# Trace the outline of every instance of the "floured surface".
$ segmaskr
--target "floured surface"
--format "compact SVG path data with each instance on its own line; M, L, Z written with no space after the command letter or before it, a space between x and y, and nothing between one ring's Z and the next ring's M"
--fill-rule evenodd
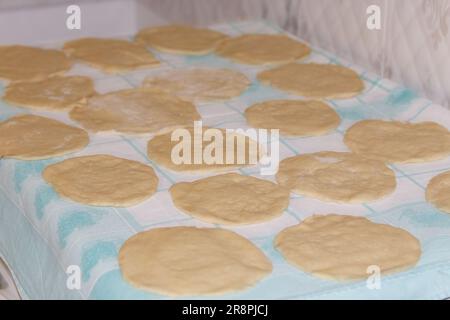
M64 43L64 51L71 57L77 59L101 70L112 73L129 71L149 67L154 67L160 64L158 60L142 45L124 40L95 38L83 38Z
M184 101L158 90L134 89L128 89L91 97L86 104L74 108L70 113L70 117L81 124L85 128L94 132L110 132L132 134L144 134L148 133L161 134L181 127L192 126L194 121L199 120L200 116L193 104Z
M137 42L142 43L158 50L171 53L188 54L199 55L206 54L214 50L220 41L224 40L227 36L219 32L204 28L196 28L188 26L176 25L170 25L166 26L145 28L138 32L135 38Z
M331 214L323 216L318 215L307 218L297 225L284 230L277 235L274 244L288 262L306 272L325 279L341 280L364 279L368 277L367 269L371 266L379 267L382 275L404 270L415 266L421 255L421 247L419 241L407 231L384 224L376 224L365 218Z
M44 49L18 45L11 46L0 46L0 79L3 79L13 81L19 81L40 80L45 78L50 75L62 73L70 69L72 64L70 60L65 56L63 52L56 50Z
M364 83L359 77L357 73L352 70L342 66L330 64L304 63L305 64L295 63L289 63L276 68L264 71L258 74L258 80L266 84L287 92L310 98L325 98L332 99L349 98L357 95L364 90Z
M450 213L450 170L434 177L429 183L426 190L426 197L427 201L434 205L437 208L447 213Z
M308 55L311 51L308 46L285 35L261 34L246 34L238 37L227 39L220 43L216 51L216 54L226 57L241 63L258 65L284 63L300 59Z
M25 160L32 160L45 159L62 155L83 149L89 142L89 136L85 131L79 128L70 126L58 121L45 117L30 115L19 115L0 123L0 157L4 157Z
M200 102L217 101L226 100L238 96L247 89L250 84L250 80L242 73L228 69L197 68L193 69L181 69L171 70L162 74L146 78L144 82L144 86L156 88L177 96L185 100L195 102Z
M296 193L320 199L326 201L345 203L360 203L377 200L393 192L396 187L396 180L395 173L382 162L375 160L370 160L351 153L329 152L319 152L311 154L305 154L285 159L280 162L279 170L276 177L278 182L282 185Z
M185 227L174 227L170 228L158 228L139 233L126 241L120 250L119 257L119 263L123 277L130 283L139 288L167 295L176 296L221 294L226 292L242 290L254 285L271 272L272 266L270 262L261 251L246 239L233 232L220 229Z
M94 86L93 82L90 78L82 76L69 76L65 77L59 76L54 76L40 81L12 83L6 88L3 100L14 105L40 110L59 111L66 111L72 108L75 103L81 102L85 99L95 94Z
M256 165L264 151L255 141L243 135L234 133L226 133L225 129L207 131L211 128L203 127L201 131L197 131L192 128L187 128L185 133L190 136L190 140L175 136L172 140L172 133L165 134L156 136L149 141L147 147L147 154L149 159L166 168L174 171L183 172L192 174L206 172L220 172L229 171L244 167ZM220 134L216 137L212 138L216 143L216 148L208 147L212 142L201 142L204 136L209 134L213 137L216 133ZM232 159L227 162L227 155L232 155ZM175 163L173 154L179 158ZM184 156L185 149L189 155ZM227 148L227 140L231 146ZM185 156L187 161L181 162ZM217 158L212 156L216 155L214 148L217 153ZM182 148L184 146L190 146L190 152L188 147ZM219 160L214 163L215 159Z
M279 129L282 135L291 136L315 136L325 134L337 128L340 123L340 117L333 109L323 102L311 100L310 101L294 100L271 100L253 105L245 110L245 116L249 124L254 128L275 129Z
M228 225L236 225L258 223L270 220L281 215L287 207L289 203L289 191L270 181L249 176L245 176L234 173L220 175L194 181L177 183L170 188L170 191L174 205L182 211L194 217L207 222Z
M354 152L358 153L371 158L393 163L416 163L442 159L450 155L450 132L444 127L434 122L408 123L396 121L366 120L357 123L347 130L344 140L345 144Z
M96 206L108 206L125 207L135 205L143 201L156 192L158 183L158 179L152 168L139 162L107 155L94 155L68 159L58 163L48 166L43 172L43 177L60 195L64 197L80 203Z

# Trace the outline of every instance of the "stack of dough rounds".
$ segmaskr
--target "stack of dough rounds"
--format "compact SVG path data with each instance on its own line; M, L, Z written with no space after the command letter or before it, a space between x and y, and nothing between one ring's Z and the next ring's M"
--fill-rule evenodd
M273 64L291 62L309 55L311 50L308 46L285 35L267 34L245 34L240 36L222 41L215 52L222 56L236 61L240 63L259 65L268 64Z
M32 82L20 82L10 84L6 89L3 99L7 102L16 105L40 110L59 111L65 111L72 108L76 103L84 101L86 98L95 94L93 82L90 78L82 76L54 76L43 80Z
M58 121L44 117L31 115L19 115L0 123L0 157L5 157L26 160L37 160L60 156L83 149L89 142L89 136L84 130L70 126Z
M243 74L239 72L227 69L195 68L196 69L172 70L156 76L148 77L144 82L144 86L147 86L160 89L169 93L176 95L182 99L198 103L203 102L226 100L240 95L250 84L249 79Z
M177 25L168 25L170 26L152 27L141 30L136 36L136 41L142 43L160 51L178 54L186 54L199 55L206 54L214 50L218 44L228 36L219 32L208 29Z
M450 213L450 171L447 171L433 178L429 183L426 190L426 197L427 201L434 205L437 208L447 213Z
M347 130L344 140L345 144L354 152L372 158L391 163L413 163L437 160L444 158L450 155L450 132L444 127L434 122L410 123L395 121L369 120L365 120L357 123Z
M311 98L326 98L330 99L347 98L353 97L364 90L364 84L356 72L345 67L331 64L323 64L309 63L305 64L293 63L289 63L270 70L264 71L258 74L258 78L261 82L272 86L284 91L298 95Z
M56 50L46 49L17 45L11 46L0 46L0 79L3 79L13 81L25 81L40 80L52 75L62 73L70 69L72 64L70 60L65 56L63 52Z
M377 200L393 192L396 187L396 180L395 173L382 162L377 160L371 160L352 153L330 152L319 152L317 153L301 155L285 159L280 163L279 170L276 177L279 183L296 193L326 201L345 203L360 203Z
M213 295L242 290L255 284L272 271L272 264L259 249L249 241L233 232L221 229L198 228L192 227L173 227L169 228L158 228L136 234L125 242L119 253L119 263L123 278L135 287L165 295L176 296L203 295Z
M246 136L235 133L226 133L225 129L207 128L203 127L200 134L191 127L178 132L184 135L179 139L177 134L172 142L172 133L165 134L156 136L149 141L147 150L149 159L168 169L179 172L190 173L219 172L230 171L238 168L256 165L264 153L261 146L254 140ZM189 161L189 163L175 163L172 158L173 154L180 158L187 157L183 152L186 146L191 146ZM226 144L227 140L233 143L233 161L227 161L227 151ZM196 141L202 141L203 137L211 134L213 138L212 142L203 142L201 146L195 144ZM218 148L214 154L214 147L208 148L214 142L217 148L221 143L223 148ZM213 154L222 160L222 163L213 163L214 158ZM210 160L204 161L204 155L211 156ZM245 153L241 153L241 146L245 146ZM201 163L195 163L195 158L199 158ZM215 137L215 134L220 135L220 137ZM238 156L238 148L240 156ZM222 156L218 156L221 152ZM181 148L179 151L178 146Z
M283 255L288 262L304 271L325 279L340 280L365 279L370 275L368 268L372 266L378 266L383 275L404 270L414 266L420 258L421 250L419 241L407 231L384 224L378 224L362 217L330 214L322 216L313 216L306 219L298 225L287 228L278 234L275 240L275 246Z
M135 205L145 200L155 193L158 185L158 179L152 168L139 162L107 155L95 155L72 158L49 166L43 171L43 176L46 181L53 186L57 193L64 197L83 204L98 206L106 206L125 207Z
M282 135L291 136L315 136L325 134L337 128L340 123L340 117L335 111L326 104L322 102L313 100L308 101L294 100L273 100L255 104L245 110L245 116L248 122L252 127L270 129L279 129Z
M289 201L289 190L269 181L233 173L210 177L192 182L183 182L173 185L170 189L171 196L176 207L190 215L206 222L223 224L228 225L238 225L258 223L270 220L281 215L284 210L288 207Z
M148 133L159 134L165 133L181 127L192 126L194 121L199 120L200 116L193 104L182 100L159 90L151 89L128 89L90 97L85 105L77 106L70 113L70 117L74 120L79 122L87 129L96 132L111 132L129 134L144 134Z
M124 40L95 38L83 38L65 43L63 50L71 57L82 61L96 68L109 73L117 73L129 71L137 69L156 66L160 64L150 52L142 45Z

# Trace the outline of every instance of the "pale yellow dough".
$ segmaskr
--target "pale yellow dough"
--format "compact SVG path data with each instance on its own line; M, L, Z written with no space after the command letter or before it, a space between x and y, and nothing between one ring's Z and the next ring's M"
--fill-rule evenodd
M173 70L154 76L149 77L145 79L144 86L157 88L177 96L185 100L195 102L204 102L226 100L238 96L250 86L250 80L243 74L234 70L224 69L198 68L193 69Z
M103 71L110 73L118 73L130 71L142 68L154 67L160 64L158 60L142 45L124 40L115 39L93 38L82 38L65 43L63 50L71 57L77 59Z
M222 33L215 31L209 29L178 25L167 25L169 26L152 27L143 29L139 31L135 38L137 42L142 43L160 51L178 54L186 54L199 55L206 54L214 50L218 44L220 42L228 37L228 36Z
M306 63L302 64L298 63L290 63L268 70L264 71L258 74L258 80L265 84L270 85L283 91L310 98L326 98L330 99L349 98L357 95L364 90L364 84L356 72L345 67L331 64L326 64Z
M93 82L90 78L82 76L54 76L40 81L30 82L24 82L12 83L6 88L3 100L14 105L40 110L57 111L66 111L72 108L75 104L83 101L87 98L95 94L94 86Z
M58 121L44 117L32 115L18 115L0 123L0 157L4 157L25 160L37 160L60 156L83 149L89 142L89 135L82 129L70 126Z
M450 213L450 170L434 177L429 183L426 190L426 197L427 201L434 205L437 208L447 213Z
M275 129L279 129L282 135L291 136L316 136L325 134L337 128L340 123L340 117L333 109L323 102L312 100L307 101L297 100L272 100L256 104L245 110L245 116L249 124L254 128Z
M302 58L310 54L311 50L308 46L285 35L265 34L245 34L240 36L222 41L216 50L217 54L236 61L240 63L257 65L282 63L291 62Z
M135 205L145 200L153 195L156 191L158 183L158 179L152 168L139 162L107 155L95 155L72 158L46 167L43 173L43 177L55 190L59 194L64 197L83 204L98 206L103 206L126 207Z
M240 225L258 223L264 222L279 217L289 204L289 190L269 181L249 176L245 176L234 173L230 173L197 180L193 182L183 182L173 185L170 189L170 193L175 206L179 209L194 217L207 222L228 225Z
M224 129L220 129L222 137L222 163L213 163L209 164L204 161L199 164L195 164L195 154L199 155L200 160L204 160L203 155L210 154L206 149L212 142L203 142L202 147L194 148L194 140L201 141L202 136L195 134L193 128L186 128L189 132L191 138L190 142L191 150L190 164L186 163L177 164L172 161L172 151L175 146L180 144L184 140L176 141L171 140L172 133L165 134L156 136L148 142L147 152L149 159L164 167L173 171L182 172L190 174L194 174L208 172L220 172L231 171L242 167L246 167L256 165L253 161L253 159L259 160L264 153L262 146L258 146L257 142L250 138L237 133L226 133ZM234 138L234 161L227 163L226 158L227 151L226 142L228 138ZM245 144L245 149L241 154L246 157L242 163L238 161L238 147ZM209 128L203 127L203 135ZM243 143L235 143L239 141Z
M293 192L326 201L344 203L360 203L372 201L382 198L394 191L396 187L396 180L395 173L390 169L381 161L367 159L352 153L330 152L320 152L311 154L305 154L285 159L280 162L279 170L276 176L278 182L283 186L292 190Z
M330 215L317 215L307 218L299 224L288 228L279 233L275 239L274 245L282 254L287 261L300 269L317 277L334 280L342 280L365 279L373 274L373 270L367 268L373 266L379 267L382 275L405 270L414 266L418 261L421 255L421 248L420 243L415 237L405 230L384 224L377 224L365 218L342 215L328 214Z
M149 134L147 133L160 134L165 133L181 127L192 126L194 121L200 120L200 116L192 103L184 101L159 90L135 89L128 89L90 97L85 105L77 106L70 113L70 117L81 124L85 128L94 132L109 132L129 134Z
M10 46L0 46L0 79L3 79L13 81L28 81L45 79L48 76L62 73L70 69L72 65L71 61L61 51L49 49L44 49L19 45L14 45Z
M372 158L391 163L413 163L437 160L445 158L450 155L450 133L445 127L433 122L410 123L395 121L369 120L365 120L357 123L347 130L344 140L345 144L354 152Z
M125 242L120 250L118 259L123 278L135 287L165 295L176 296L214 295L243 290L253 286L272 271L272 264L260 249L259 249L248 240L231 231L220 229L185 227L172 227L170 228L158 228L136 234Z

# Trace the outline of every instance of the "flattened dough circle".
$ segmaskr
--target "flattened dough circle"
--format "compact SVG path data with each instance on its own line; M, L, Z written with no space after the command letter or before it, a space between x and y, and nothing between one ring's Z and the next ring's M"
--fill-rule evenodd
M249 79L243 74L234 70L226 69L198 68L193 69L175 70L171 70L164 73L146 78L144 82L144 86L156 88L177 96L182 99L194 102L202 102L226 100L240 95L250 84Z
M141 89L128 89L95 96L88 99L86 105L81 105L74 108L70 113L70 117L81 124L85 128L94 132L110 132L130 134L146 134L148 133L159 134L165 133L181 127L192 126L194 121L200 120L200 116L193 104L182 100L159 90Z
M356 123L345 132L344 142L352 151L365 156L387 162L394 163L413 163L437 160L444 158L450 155L450 133L445 127L433 122L409 123L394 121L370 120L365 120Z
M282 63L291 62L309 55L311 51L308 46L285 35L263 34L245 34L240 36L226 39L220 43L216 50L217 54L236 61L240 63L257 65Z
M0 79L3 79L13 81L25 81L40 80L52 75L62 73L70 69L72 65L71 61L61 51L50 49L44 49L19 45L14 45L10 46L0 46Z
M258 146L257 142L243 135L234 133L228 133L223 129L216 130L214 127L214 132L220 132L221 137L218 137L222 143L222 148L217 147L218 150L222 150L222 163L208 163L202 155L210 155L206 147L213 142L203 142L201 147L194 149L195 141L200 141L209 132L207 127L203 127L201 133L195 132L193 127L188 128L184 128L183 132L190 137L190 142L183 137L178 140L178 135L174 136L174 141L171 140L172 132L165 134L156 136L148 142L147 151L148 158L164 167L173 171L191 174L195 174L207 172L220 172L231 171L242 167L255 166L264 153L261 146ZM184 158L184 152L176 148L177 144L181 148L190 145L191 147L189 163L176 163L172 158L172 150L177 157ZM227 150L231 152L226 146L226 141L230 138L229 142L234 138L233 150L234 152L233 161L227 162ZM245 150L239 149L242 152L243 160L241 164L238 160L238 148L239 144L235 141L241 141L241 145L245 145ZM201 161L201 163L195 163L195 153Z
M179 54L184 54L201 55L206 54L214 50L220 41L221 41L228 37L222 33L208 29L202 28L196 28L188 26L176 25L168 25L166 26L146 28L138 32L135 38L137 42L142 43L163 52Z
M63 49L70 57L77 59L105 72L112 73L119 73L144 68L158 66L160 63L144 46L136 43L118 39L96 38L83 38L71 41L65 43Z
M340 123L340 117L333 109L323 102L314 100L305 101L301 100L272 100L255 104L245 110L245 116L249 124L254 128L275 129L279 129L282 135L291 136L315 136L325 134L338 127Z
M270 85L283 91L302 96L312 98L326 98L330 99L349 98L357 95L364 90L364 83L359 77L357 73L352 70L342 66L330 64L302 63L290 63L268 70L264 71L258 74L258 78L262 83Z
M6 88L3 100L9 103L20 106L39 110L58 111L66 111L72 108L75 104L83 101L87 98L95 94L94 86L93 82L90 78L82 76L54 76L43 80L31 82L18 82L12 83Z
M327 215L318 215L307 218L299 224L288 228L282 231L276 236L274 244L288 262L306 272L325 279L340 280L364 279L368 277L367 270L369 266L378 266L383 275L404 270L414 266L420 258L421 252L420 242L412 235L405 230L384 224L377 224L363 217L331 214Z
M393 192L396 187L396 177L394 172L390 169L381 161L367 159L352 153L332 152L317 152L319 153L305 154L285 159L280 162L279 170L276 176L278 182L282 185L296 193L327 201L343 203L360 203L372 201L379 199Z
M83 204L98 206L103 206L126 207L135 205L145 200L155 193L158 185L158 178L152 168L139 162L107 155L94 155L72 158L47 166L43 172L43 177L55 190L59 194L64 197Z
M185 227L172 227L170 228L158 228L136 234L125 242L119 253L119 264L124 279L136 287L165 295L176 296L201 295L213 295L242 290L254 285L272 271L272 264L261 251L248 240L231 231L220 229Z
M238 225L258 223L270 220L279 216L287 207L289 203L289 190L286 189L270 181L233 173L210 177L190 182L183 182L173 185L170 189L170 193L175 206L186 213L206 222L228 225Z
M85 131L79 128L70 126L58 121L44 117L32 115L18 115L0 123L0 156L4 156L10 158L25 160L37 160L60 156L83 149L89 142L89 136Z
M432 178L427 187L426 192L426 197L427 201L434 205L437 208L447 213L450 213L450 171L447 171Z

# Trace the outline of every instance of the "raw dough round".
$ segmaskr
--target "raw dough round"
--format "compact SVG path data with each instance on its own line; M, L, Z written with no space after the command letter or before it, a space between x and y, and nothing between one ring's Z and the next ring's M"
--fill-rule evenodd
M154 87L175 95L185 100L195 102L202 102L226 100L240 95L250 84L249 79L243 74L234 70L224 69L198 68L193 69L177 70L171 70L162 74L146 78L143 86Z
M447 213L450 213L450 170L439 175L434 177L429 183L426 190L426 197L427 201L434 205L437 208Z
M395 121L369 120L365 120L357 123L347 130L344 140L345 144L354 152L361 154L365 156L387 162L396 163L413 163L437 160L444 158L450 155L450 132L444 127L434 122L410 123Z
M52 75L62 73L70 69L72 64L70 60L65 56L63 52L56 50L46 49L17 45L11 46L0 46L0 79L15 81L23 81L40 80Z
M285 159L280 162L279 170L276 177L278 182L282 185L296 193L327 201L343 203L360 203L372 201L382 198L395 190L396 186L396 174L381 161L367 159L355 154L338 152L317 152L319 153L305 154Z
M119 263L123 277L135 287L171 296L206 295L214 295L243 290L254 285L272 271L272 265L263 252L248 240L233 232L221 229L186 227L173 227L169 228L158 228L136 234L125 242L119 253Z
M272 100L255 104L245 110L245 116L249 124L254 128L275 129L279 129L282 135L291 136L316 136L325 134L337 128L340 123L340 117L333 109L323 102L312 100L308 101L296 100Z
M200 116L192 103L184 101L161 91L153 89L128 89L90 97L85 105L77 106L70 113L70 117L74 120L79 122L87 129L96 132L111 132L129 134L146 134L148 133L159 134L165 133L181 127L192 126L194 121L199 120Z
M289 201L289 190L282 187L270 181L233 173L226 174L210 177L191 182L183 182L173 185L170 189L171 196L176 207L190 215L206 222L230 225L240 225L264 222L275 218L281 215L284 210L288 207Z
M89 136L85 131L79 128L70 126L58 121L44 117L32 115L18 115L0 123L0 157L5 157L24 160L37 160L60 156L83 149L89 142Z
M138 32L135 39L139 42L161 51L170 53L199 55L206 54L214 50L220 41L224 40L228 36L222 33L208 29L177 25L170 25L166 26L146 28Z
M303 64L295 63L289 63L270 70L264 71L258 74L258 80L264 83L290 93L312 98L326 98L330 99L349 98L357 95L364 90L364 83L354 71L345 67L331 64L325 64L307 63Z
M107 155L94 155L73 158L48 166L43 172L43 177L55 190L59 194L64 197L83 204L98 206L103 206L126 207L135 205L147 199L155 193L158 185L158 179L152 168L139 162Z
M309 55L311 51L308 46L285 35L267 34L245 34L240 36L226 39L220 43L216 50L217 54L236 61L240 63L259 65L266 64L273 64L291 62Z
M172 133L165 134L156 136L149 141L147 151L149 159L166 168L174 171L194 174L206 172L218 172L231 171L242 167L246 167L256 165L253 160L255 159L258 161L264 153L262 146L258 146L257 142L249 138L240 134L228 133L223 129L219 129L222 137L222 163L207 163L202 155L211 155L207 148L212 142L203 142L202 147L195 149L201 156L202 163L198 164L195 163L194 141L200 141L209 128L203 127L202 129L203 135L195 134L193 127L187 129L192 141L185 143L191 145L191 150L190 163L186 163L176 164L172 159L172 150L178 145L182 144L186 140L174 141L171 140ZM234 138L233 150L234 152L234 160L227 163L226 158L227 154L226 141ZM245 137L245 152L241 155L246 157L240 164L237 154L236 141L240 141L244 142ZM177 155L182 153L175 152Z
M54 76L40 81L30 82L24 82L12 83L6 88L3 100L9 103L20 106L39 110L58 111L66 111L74 106L74 104L85 100L86 98L95 94L94 85L90 78L82 76Z
M318 215L307 218L299 224L288 228L280 232L275 239L275 246L282 254L288 262L304 271L325 279L340 280L365 279L371 275L367 271L369 266L378 266L383 275L404 270L414 266L421 256L421 249L420 242L408 232L402 229L383 224L377 224L363 217L330 214L328 215Z
M161 63L142 45L124 40L95 38L83 38L76 40L66 42L63 49L70 57L77 59L103 71L110 73L117 73L129 71L137 69L157 66Z

